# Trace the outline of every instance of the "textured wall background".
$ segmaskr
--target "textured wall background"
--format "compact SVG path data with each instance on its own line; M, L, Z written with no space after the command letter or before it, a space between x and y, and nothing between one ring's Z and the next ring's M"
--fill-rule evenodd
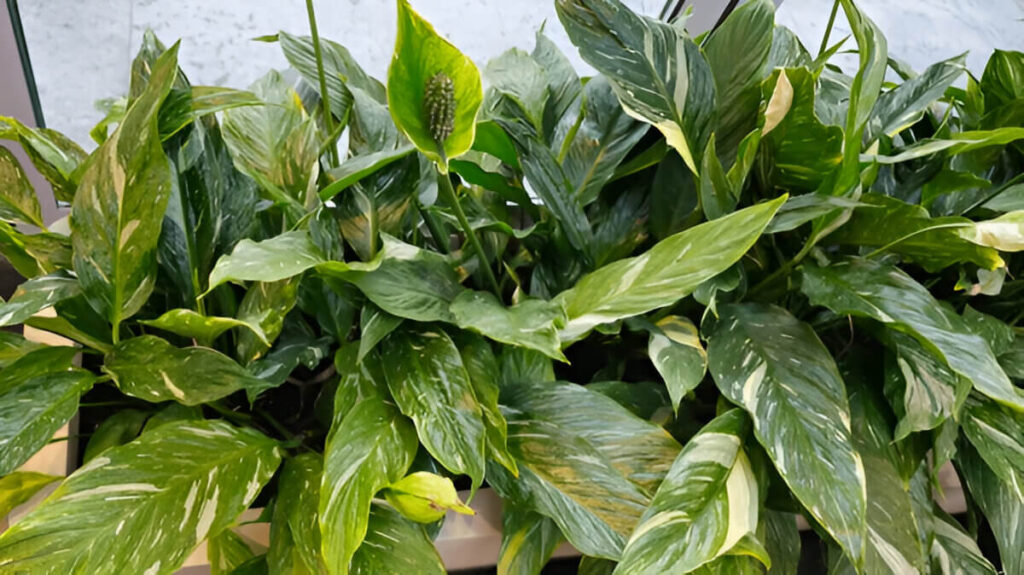
M243 88L269 68L287 66L276 45L253 42L249 39L283 29L295 33L306 33L304 0L22 0L19 4L47 124L91 148L88 130L102 115L91 106L94 101L127 92L129 64L145 28L151 28L167 43L182 39L180 64L195 84L220 84ZM859 4L879 25L888 36L890 53L921 69L930 63L970 50L969 66L979 74L993 47L1024 50L1024 0L859 0ZM415 8L480 64L510 47L532 48L534 32L547 22L545 29L582 70L587 69L568 41L556 17L553 0L414 0ZM317 9L322 35L346 45L369 72L381 78L385 74L394 38L394 4L392 0L318 0ZM811 50L817 50L832 0L784 0L776 20L795 30ZM625 0L635 10L656 16L663 0ZM840 14L834 40L849 32ZM690 0L694 4L722 4L721 0Z

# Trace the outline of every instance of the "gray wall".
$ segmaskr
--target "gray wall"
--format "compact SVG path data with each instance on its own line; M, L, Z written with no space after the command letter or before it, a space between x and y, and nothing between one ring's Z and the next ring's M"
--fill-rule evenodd
M119 95L127 90L129 64L144 29L152 27L166 43L182 38L181 64L194 83L244 87L269 68L287 65L276 46L249 41L254 37L282 29L301 34L306 30L304 1L297 0L21 0L21 9L47 125L66 132L82 144L89 144L88 130L100 117L91 104L96 100ZM859 0L859 4L882 28L889 38L890 51L919 69L936 60L971 49L970 66L979 73L993 46L1024 50L1024 0ZM413 5L458 46L481 64L509 47L531 48L535 31L546 22L546 30L583 70L587 70L567 41L555 14L553 0L413 0ZM384 76L394 37L394 2L390 0L318 0L317 6L322 34L347 46L371 73ZM786 0L779 10L778 21L794 29L811 49L816 51L832 0ZM657 14L663 0L625 0L634 9L647 14ZM699 8L723 4L725 0L689 0ZM840 15L836 39L845 33L845 22Z

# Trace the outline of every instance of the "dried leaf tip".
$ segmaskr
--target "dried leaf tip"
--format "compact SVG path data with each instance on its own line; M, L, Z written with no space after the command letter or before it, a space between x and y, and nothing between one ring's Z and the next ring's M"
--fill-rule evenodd
M443 146L444 141L451 135L454 129L454 120L456 105L453 81L443 72L438 72L426 82L424 93L424 110L428 122L428 126L431 136L439 146Z

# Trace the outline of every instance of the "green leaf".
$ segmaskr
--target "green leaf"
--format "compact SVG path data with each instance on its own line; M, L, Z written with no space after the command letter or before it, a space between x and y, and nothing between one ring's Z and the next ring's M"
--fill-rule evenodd
M404 320L399 317L394 316L382 310L371 302L367 302L362 306L360 314L360 334L358 360L360 361L382 340L389 334L399 327Z
M80 395L91 387L96 378L92 373L76 368L70 368L71 359L77 351L73 348L44 348L26 355L4 370L0 376L0 444L3 448L0 452L0 476L12 472L44 446L58 429L70 420L77 410Z
M707 332L709 369L723 395L746 410L753 419L755 435L792 492L814 518L840 543L857 566L863 562L865 530L865 478L863 465L851 442L849 411L844 384L833 359L812 329L781 308L759 304L719 306L719 320L711 332Z
M844 172L848 171L855 176L859 174L857 160L862 140L863 132L878 99L888 65L887 41L879 28L854 4L853 0L840 0L858 46L859 66L850 89L847 119L844 131ZM846 192L844 188L838 192Z
M867 205L850 198L812 194L804 194L789 198L766 229L766 233L778 233L792 230L818 217L840 209L865 207Z
M585 276L571 289L559 295L557 300L565 306L568 322L561 334L563 342L578 339L597 325L640 314L671 304L691 293L704 281L728 269L751 247L786 198L782 196L772 201L753 206L678 233L658 243L642 255L617 261Z
M351 571L353 575L409 574L426 575L442 575L446 572L438 552L422 527L412 523L390 508L379 504L374 504L371 508L365 543L359 547L352 559Z
M468 374L457 349L449 336L439 331L414 331L408 328L392 333L381 345L381 361L391 393L402 412L414 421L421 442L439 463L453 473L469 475L475 488L483 480L484 470L485 432L481 409Z
M548 97L548 79L542 66L524 50L512 48L489 60L484 70L484 76L488 85L488 97L495 97L491 91L511 98L524 112L538 133L542 133L545 107Z
M1008 104L1016 100L1024 99L1024 93L1020 86L1020 79L1024 73L1024 60L1020 52L999 50L995 50L986 65L981 81L980 88L985 97L985 108L990 110L996 107Z
M4 570L60 574L75 572L173 573L192 551L208 534L222 532L250 504L278 466L281 454L275 442L253 430L235 428L220 421L168 423L124 446L113 448L76 471L36 509L0 537L0 555Z
M964 445L958 451L957 462L960 475L964 480L973 500L981 509L989 523L999 549L999 554L1002 564L1003 573L1019 573L1024 567L1024 499L1022 499L1018 484L1012 484L998 476L970 446ZM1020 431L1018 422L1016 431Z
M679 454L626 545L621 561L615 573L620 575L639 574L687 573L728 552L746 535L753 533L758 523L758 484L748 459L741 447L749 426L749 420L741 410L731 410L708 424L691 439Z
M237 340L237 356L241 362L248 364L264 355L274 340L281 334L286 316L296 304L299 277L271 282L259 282L250 286L238 308L237 316L241 321L259 326L260 333L249 330L239 333Z
M256 180L265 193L279 203L303 202L312 172L318 160L320 143L315 121L307 115L291 85L277 71L271 71L251 86L250 90L265 102L263 106L237 108L223 112L223 137L238 169Z
M363 90L379 102L386 102L385 87L377 80L367 75L344 46L331 41L320 38L322 57L327 83L327 89L332 105L332 112L341 119L348 107L344 99L348 87ZM277 36L286 59L314 89L318 89L319 81L312 38L305 36L296 36L280 31Z
M823 124L815 112L815 76L806 68L777 69L762 85L762 97L766 104L761 139L760 172L775 186L796 192L808 192L816 190L828 174L841 164L843 147L843 131L839 127Z
M74 250L74 269L91 306L112 323L116 332L121 321L139 310L152 292L156 279L156 250L161 224L172 186L171 166L161 146L157 125L158 112L177 74L177 46L173 46L155 62L149 82L141 94L131 105L115 133L93 155L82 174L70 215L71 237Z
M460 500L452 480L426 471L418 471L410 474L386 487L384 493L386 500L406 518L419 523L432 523L442 519L448 510L467 515L475 515L474 511Z
M502 539L497 566L497 575L538 575L553 553L563 539L556 523L543 515L505 504L502 513Z
M936 517L933 522L933 528L932 532L933 540L930 551L930 555L933 572L945 575L996 575L996 570L982 553L974 539L964 531L954 518Z
M254 557L254 553L247 543L231 529L226 529L215 535L209 537L207 544L207 559L210 564L211 575L231 575L235 569Z
M398 29L395 49L388 72L387 93L388 106L394 122L422 153L439 164L443 172L447 172L447 159L456 158L470 149L474 139L476 119L483 97L479 71L471 60L440 35L410 7L407 0L398 0ZM450 82L451 92L443 106L450 109L450 118L432 117L432 103L428 97L428 85L442 76Z
M507 423L499 407L499 381L501 377L499 364L489 343L481 337L461 331L453 336L473 388L474 394L482 412L486 436L486 455L517 476L518 472L515 460L507 450Z
M68 237L60 234L46 232L35 234L23 234L6 222L0 221L0 251L9 261L18 273L26 278L71 268L72 256L71 243Z
M771 558L771 575L797 575L801 554L801 539L796 520L796 516L790 513L764 509L762 515L762 520L765 527L765 546Z
M39 204L32 185L18 161L10 151L5 148L0 147L0 218L12 220L18 220L34 225L39 228L45 229Z
M333 262L319 266L318 270L321 274L339 277L356 285L375 304L383 310L395 316L420 321L453 321L449 307L455 298L463 289L448 259L440 254L418 248L385 234L381 234L383 247L374 260L365 264L353 263L339 265Z
M212 316L205 316L189 309L172 309L153 320L143 320L139 323L167 331L183 337L195 339L208 344L227 330L237 327L245 328L268 346L270 345L266 335L258 324L233 318Z
M540 66L547 81L548 97L545 105L543 121L543 138L557 147L565 143L556 141L561 137L568 138L568 134L563 134L568 128L567 123L576 121L571 112L576 109L582 95L583 87L572 63L552 40L545 35L542 27L535 35L536 40L534 49L531 55ZM478 143L481 138L478 132ZM597 76L590 80L598 80Z
M920 75L910 79L880 96L868 121L864 141L872 142L882 135L893 137L918 122L933 103L944 95L945 91L966 71L965 62L966 53L944 61L933 64Z
M209 277L209 291L225 282L255 281L272 282L289 278L326 261L320 251L313 243L307 231L302 230L284 233L259 242L246 239L239 242L230 255L225 255L218 260Z
M0 138L19 142L32 163L38 171L53 187L55 198L61 201L69 202L73 200L78 183L78 169L89 155L81 147L59 132L43 128L29 128L15 118L0 116Z
M976 310L969 305L965 305L962 317L973 332L985 339L995 355L1000 356L1009 351L1013 347L1016 337L1014 328L1000 319Z
M911 499L894 461L898 456L889 430L892 426L884 415L884 404L870 387L871 381L866 377L856 385L851 385L850 402L853 443L862 459L866 479L867 509L866 550L863 567L863 573L924 573L924 555L914 517Z
M684 396L697 387L705 375L707 366L707 355L700 341L696 326L684 316L668 316L658 321L648 340L648 354L655 367L664 380L670 396L673 410L677 411Z
M970 379L978 391L1018 411L1024 410L1024 393L1014 387L999 365L984 339L972 333L962 318L943 306L923 287L899 269L866 259L851 259L827 267L805 266L803 272L803 290L813 304L827 307L836 313L870 318L911 335L933 353L944 360L953 371Z
M43 344L37 343L26 339L20 335L3 329L0 333L0 370L5 368L25 355L35 350L45 347Z
M152 402L173 400L186 405L197 405L221 398L241 389L259 386L264 382L252 375L230 358L212 349L201 347L176 348L165 340L151 335L143 335L123 341L104 357L104 369L123 393Z
M7 303L0 304L0 326L8 326L22 323L31 316L62 301L79 295L81 290L78 280L64 272L57 272L52 274L33 278L18 286L11 298Z
M525 298L513 306L506 307L493 295L487 292L471 291L467 290L458 295L453 301L449 309L459 327L476 332L496 341L538 351L558 361L567 361L561 351L556 326L562 316L562 311L557 304L539 299Z
M864 204L864 208L854 210L848 222L830 235L831 241L845 245L877 247L879 252L887 251L899 254L909 261L915 262L929 272L935 272L960 262L970 262L986 269L993 269L1006 265L996 251L961 237L961 231L973 230L975 225L970 219L959 217L946 217L932 218L924 207L905 203L895 198L873 194L865 194L858 200Z
M318 574L324 569L320 554L321 540L318 511L319 503L319 486L322 478L323 464L320 456L312 453L305 453L286 460L278 485L278 494L271 523L271 537L267 560L272 567L272 572L290 572L291 567L298 573Z
M503 385L501 399L507 408L509 450L518 461L520 474L518 480L496 465L488 467L488 480L505 500L511 500L551 518L575 547L587 555L618 559L626 539L648 504L650 495L667 472L680 447L661 427L640 419L611 399L577 385L562 382L520 381ZM566 410L563 405L575 405L576 409Z
M383 150L366 154L354 156L347 159L337 168L330 171L329 176L334 179L329 185L320 190L319 194L321 199L326 201L366 177L397 161L410 155L416 149L411 146L403 146L392 150Z
M895 439L900 442L914 432L934 429L958 412L971 388L971 381L951 370L944 361L912 336L902 332L893 330L888 332L889 346L892 351L887 356L885 366L885 392L899 419L895 432Z
M611 83L603 76L597 76L588 81L583 90L584 107L582 120L577 129L562 163L562 168L580 204L585 207L597 200L602 189L611 179L621 162L648 130L648 125L637 122L627 114L619 103Z
M327 570L332 575L348 574L350 562L366 536L371 509L371 501L377 491L402 477L412 462L416 449L416 439L413 427L397 410L379 397L368 397L357 403L346 413L336 412L325 450L324 472L320 490L319 517L322 540L322 551Z
M726 164L730 163L741 140L755 127L760 101L759 85L769 74L769 57L773 41L774 17L774 4L769 0L758 0L745 3L735 9L707 39L704 45L704 52L714 78L716 89L718 117L716 136Z
M657 128L684 160L693 173L697 174L701 155L714 125L715 109L715 82L711 70L696 44L671 25L637 15L617 0L557 0L555 9L570 39L579 49L582 58L610 80L626 113Z
M990 470L1004 485L1004 489L1016 496L1020 502L1024 502L1024 427L1019 414L997 403L977 394L972 394L964 404L959 420L965 437L969 440Z
M87 463L108 449L125 444L135 439L141 432L144 424L152 413L150 412L132 409L119 411L106 418L96 429L89 438L83 457L83 462Z
M14 508L28 501L38 492L46 486L54 482L62 479L62 477L27 471L15 471L0 478L0 517L7 517Z
M965 131L952 134L944 139L923 139L893 155L875 155L867 154L860 157L861 161L868 162L876 162L882 164L895 164L926 157L942 152L949 157L993 146L1001 146L1024 138L1024 128L1018 127L1005 127L992 130Z

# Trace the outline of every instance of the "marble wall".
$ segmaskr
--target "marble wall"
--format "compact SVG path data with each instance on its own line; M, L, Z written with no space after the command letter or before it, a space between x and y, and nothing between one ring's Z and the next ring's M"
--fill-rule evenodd
M250 41L254 37L282 30L306 33L304 0L21 0L19 4L47 125L67 133L77 141L91 146L87 131L101 117L92 102L126 93L130 61L146 28L152 28L166 43L182 39L180 63L194 83L245 87L269 68L287 66L276 45ZM877 22L889 38L890 52L920 69L934 61L970 50L969 67L979 72L993 47L1024 50L1024 0L859 0L859 5ZM413 0L414 6L453 42L481 64L510 47L531 48L535 31L543 26L582 70L587 70L562 30L550 0ZM393 0L317 0L317 10L322 35L346 45L371 74L384 77L395 35ZM817 49L832 0L785 0L778 12L777 21L794 29L809 47ZM657 15L663 0L625 0L636 11ZM833 39L847 33L842 16ZM724 0L690 0L689 4L720 4Z

